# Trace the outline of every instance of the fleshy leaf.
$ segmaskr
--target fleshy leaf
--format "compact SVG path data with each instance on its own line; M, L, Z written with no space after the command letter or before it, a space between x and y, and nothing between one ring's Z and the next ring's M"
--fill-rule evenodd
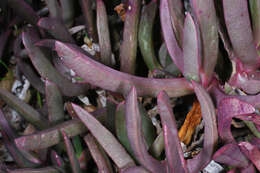
M247 74L243 73L237 73L229 80L229 84L238 88L240 88L244 91L249 94L256 94L260 92L260 80L251 79Z
M218 130L220 138L224 141L222 142L228 143L235 142L235 141L232 135L230 127L231 127L231 122L233 117L235 117L239 115L244 115L246 116L255 112L255 108L251 105L245 102L239 100L235 98L224 98L226 99L222 99L218 107Z
M252 22L253 31L254 39L256 47L257 48L259 49L260 47L260 1L258 0L249 0L250 9Z
M25 151L19 150L13 142L16 136L15 132L13 130L10 126L1 109L0 110L0 123L1 131L3 139L3 142L5 146L8 151L12 156L16 163L21 167L37 167L41 164L42 164L40 160L29 153Z
M202 62L202 69L204 73L204 74L201 75L201 78L203 85L207 85L210 81L214 71L217 62L218 54L218 29L216 12L214 4L214 0L192 0L191 2L200 30L201 40Z
M39 20L37 25L40 27L44 29L48 32L55 38L61 41L71 43L75 43L75 42L69 32L65 25L61 20L56 18L52 18L44 17Z
M28 31L23 33L23 43L25 47L29 54L29 56L34 66L40 75L45 79L47 79L55 83L61 90L64 95L69 96L73 96L83 94L87 90L87 86L83 86L79 84L75 84L70 81L57 72L57 71L53 66L49 60L47 58L44 53L40 48L33 45L35 42L39 40L37 33L31 28L29 28Z
M142 167L138 166L133 166L135 167L131 167L121 172L124 173L151 173Z
M115 118L116 133L117 137L121 143L132 156L134 157L133 152L133 151L131 148L129 140L127 136L126 121L125 109L126 109L124 101L117 106ZM140 117L141 115L142 123L142 127L144 135L148 148L150 147L155 139L156 132L154 126L153 126L151 121L148 117L147 113L146 113L144 108L140 105L139 104Z
M23 74L33 87L39 91L39 92L43 94L45 93L44 84L41 80L39 76L38 74L37 76L37 73L30 64L27 63L22 59L18 57L17 59L16 57L17 63L19 70L21 70Z
M94 13L92 9L92 6L94 2L91 0L80 0L81 8L83 13L85 24L87 30L88 36L94 40L94 42L97 42L98 38L97 33L97 29L95 25L94 24L94 16L93 12Z
M153 34L153 26L155 22L156 13L158 8L157 5L157 0L152 0L148 5L144 6L141 13L141 17L139 26L138 37L138 41L141 52L144 60L147 66L151 71L155 69L161 69L161 67L156 58L156 56L155 54L152 36Z
M158 107L161 119L161 121L163 129L164 137L165 149L168 165L169 172L174 172L183 173L188 172L187 165L186 167L186 162L184 159L183 153L180 142L177 129L176 121L174 117L170 103L169 98L165 92L160 92L157 99Z
M45 167L43 168L26 168L20 169L8 170L8 173L59 173L61 172L57 169L53 167Z
M130 157L125 150L112 134L97 120L89 113L85 110L78 106L74 104L72 104L73 109L81 120L87 127L92 134L103 148L110 157L115 163L119 169L124 169L129 167L135 165L134 161Z
M7 1L9 6L14 9L14 12L19 16L20 16L26 20L28 21L26 22L32 23L30 24L36 25L39 19L39 17L36 13L30 6L31 5L27 4L24 0L9 0Z
M180 70L181 71L183 72L183 62L184 64L183 57L183 53L181 49L178 44L174 34L172 26L171 19L168 2L167 0L161 0L160 3L160 18L162 31L165 43L169 53L173 61ZM168 95L170 96L169 93Z
M203 121L204 121L204 141L203 146L204 146L200 153L192 159L188 160L188 166L190 173L197 173L209 163L213 154L215 146L217 143L218 137L216 119L216 115L214 106L210 97L206 90L201 86L195 82L192 81L195 93L199 102L200 102Z
M109 31L108 21L106 9L105 5L103 1L104 0L98 0L96 1L97 11L97 27L99 42L101 57L101 62L106 65L111 66L112 64L112 59L111 45Z
M74 5L74 1L68 0L59 0L61 7L62 12L61 15L62 13L62 18L67 27L71 27L73 24L75 10Z
M213 159L215 161L219 163L224 164L235 167L242 168L246 167L249 165L249 161L248 160L240 150L240 149L237 144L227 144L221 148L214 154Z
M201 64L200 45L200 38L198 29L195 24L193 20L191 15L188 13L186 16L185 20L184 29L183 34L184 32L183 39L183 44L182 49L183 47L183 56L184 62L183 75L189 80L194 80L198 82L200 81L200 74L199 72Z
M160 132L160 133L156 138L151 146L149 150L152 155L156 158L159 158L164 149L164 140L163 131Z
M48 114L49 122L52 124L56 124L63 121L64 119L64 111L63 100L60 91L57 86L53 83L47 80L45 81L46 97L46 101L48 109Z
M80 77L86 82L90 83L94 85L110 91L117 92L127 95L133 85L137 90L138 96L151 96L155 97L161 90L165 90L169 96L173 97L177 97L185 95L192 93L191 85L183 78L179 79L154 79L138 77L117 71L103 65L93 60L84 54L78 51L74 47L74 46L57 41L50 40L47 40L36 43L40 45L51 47L57 52L60 57L62 61L67 67L71 69Z
M131 147L134 153L136 158L140 164L144 166L145 168L154 173L162 172L166 172L166 169L163 163L153 158L148 152L148 148L145 141L143 134L142 126L142 122L138 106L137 97L137 92L135 88L133 87L127 97L126 102L126 123L128 138L130 142Z
M65 167L65 164L63 160L57 153L57 151L56 153L53 149L51 152L50 158L51 156L51 161L53 165L62 169L66 168Z
M1 130L4 130L8 137L12 139L16 138L17 135L15 133L9 124L4 114L0 108L0 124Z
M99 145L96 141L94 137L90 134L88 134L88 135L84 137L84 139L88 147L93 158L94 159L99 171L99 172L106 173L111 173L113 172L112 169L110 162L108 158L104 152L104 151Z
M15 139L15 144L21 148L28 150L43 149L57 144L62 141L62 138L60 134L60 131L65 131L69 138L70 137L71 137L87 132L87 129L81 121L77 119L73 119L75 120L70 120L55 126L51 128L46 130L40 131L34 134L20 137Z
M48 121L38 112L32 107L15 96L9 92L1 88L0 89L0 98L7 104L14 109L21 115L22 115L24 119L37 127L37 128L42 129L47 128L49 125Z
M225 20L228 32L232 45L236 54L241 61L247 65L253 68L257 68L259 65L259 57L258 57L254 43L251 27L248 9L248 2L244 0L224 0L223 2L223 6L224 10Z
M45 0L45 4L46 3L49 10L50 16L54 18L59 18L60 20L61 16L61 10L59 5L58 0Z
M128 73L133 74L135 73L136 55L137 54L138 30L139 19L141 6L141 1L139 0L129 0L127 4L126 16L125 19L124 26L123 41L120 47L120 71Z
M79 162L76 156L74 149L70 140L66 134L66 132L62 130L61 132L63 136L65 145L66 147L67 154L69 158L71 167L73 173L81 173Z
M180 47L182 44L183 31L184 25L184 17L185 19L184 12L183 1L179 0L168 0L169 9L169 13L171 17L172 28L173 28L176 38L177 41Z
M260 109L260 94L254 95L227 95L223 93L224 92L220 90L220 89L216 87L212 87L210 90L210 92L215 98L217 106L218 105L219 105L221 100L224 98L236 98L242 101L246 102L250 104L257 109Z
M250 144L252 143L246 142L241 142L238 144L242 152L246 155L248 159L250 159L258 170L259 172L260 170L260 151L257 147L257 146Z

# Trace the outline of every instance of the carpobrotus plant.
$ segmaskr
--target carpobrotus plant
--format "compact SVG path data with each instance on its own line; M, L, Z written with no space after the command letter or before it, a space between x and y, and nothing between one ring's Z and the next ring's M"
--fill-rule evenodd
M12 160L1 159L0 169L4 172L17 173L99 172L146 173L197 173L201 171L209 171L204 168L214 160L223 171L252 173L260 170L260 120L259 116L260 102L260 0L224 0L220 1L208 0L121 0L106 1L100 0L47 0L43 1L17 0L2 0L1 5L0 21L2 25L0 40L0 54L3 77L0 82L0 114L1 140ZM10 75L21 81L21 88L11 89L1 84L7 81L12 85L13 80L9 79ZM18 98L20 89L26 84L32 86L26 91L21 91L27 96ZM191 103L197 99L200 105L196 107L185 117L186 112L189 111ZM14 115L23 118L14 125ZM189 139L183 140L182 136L185 129Z

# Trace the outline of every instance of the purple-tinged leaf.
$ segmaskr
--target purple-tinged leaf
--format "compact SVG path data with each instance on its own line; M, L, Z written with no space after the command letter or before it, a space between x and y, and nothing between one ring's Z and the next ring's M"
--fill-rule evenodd
M151 173L144 168L139 166L134 166L132 167L131 167L121 172L122 173Z
M20 33L15 39L13 45L13 51L15 56L18 56L22 50L21 46L22 44L22 34Z
M37 167L42 164L40 160L29 153L25 152L27 151L22 152L22 150L19 150L16 146L13 141L13 139L9 138L6 132L2 128L1 134L2 132L3 142L4 144L9 153L13 156L12 157L19 166L20 167Z
M218 28L216 12L214 4L214 0L192 0L191 2L200 30L201 38L202 60L202 69L204 73L201 77L202 77L202 81L203 85L208 85L212 77L217 62L218 54Z
M99 41L98 40L97 31L94 20L94 16L92 8L93 2L93 0L80 0L81 8L84 16L86 28L87 29L88 37L92 38L94 41L95 42Z
M71 43L75 43L75 42L69 32L65 25L61 20L61 19L45 17L44 17L40 19L37 24L38 26L44 29L52 35L55 39L65 42Z
M183 51L183 61L184 59L183 75L189 80L194 80L198 82L200 81L200 70L201 64L200 45L200 38L199 31L194 22L191 15L188 12L185 19L183 35L183 47L182 45Z
M0 122L1 132L3 136L3 141L5 146L9 152L12 156L16 163L21 167L36 167L40 165L41 163L41 161L40 160L29 153L25 151L20 150L15 146L13 140L14 142L15 137L17 136L9 124L6 118L1 109L0 110Z
M87 132L87 129L81 121L77 119L73 119L75 120L70 120L46 130L40 131L30 135L20 137L15 139L15 142L18 147L27 150L32 150L48 148L49 147L57 144L62 141L62 138L60 134L60 131L65 131L69 138L70 137L71 137Z
M63 136L65 145L66 147L67 154L69 158L71 167L73 173L81 173L81 171L78 159L77 159L74 149L70 140L68 136L67 136L65 131L63 129L61 132Z
M253 32L254 40L255 42L256 48L260 48L260 1L258 0L249 0L250 9L252 22Z
M251 79L250 76L247 75L247 73L241 73L239 72L230 78L230 79L228 83L231 85L241 89L247 93L250 94L256 94L260 92L260 80Z
M218 32L221 40L222 40L224 47L227 52L229 57L233 57L233 53L234 54L230 39L229 38L227 30L225 25L225 21L224 16L223 7L221 2L219 3L218 4L216 0L215 2L216 14L217 14L218 22Z
M148 152L148 148L145 141L143 134L142 126L142 122L138 106L137 97L137 92L135 88L133 87L127 97L126 102L126 122L127 132L131 147L133 151L138 162L148 170L154 173L162 172L162 173L166 172L166 168L164 164L157 160L152 157Z
M259 138L253 137L255 138L252 138L250 142L251 144L257 146L260 150L260 138Z
M65 164L63 160L56 152L57 151L52 150L51 153L50 158L51 156L51 161L53 165L62 169L66 168L65 167Z
M248 74L249 77L251 78L249 79L260 80L260 71L252 71L248 72Z
M258 170L259 172L260 170L260 151L257 147L257 146L250 144L252 143L246 142L241 142L238 144L242 152L246 155L248 159L250 159L255 166Z
M222 139L224 143L228 143L235 142L235 140L232 135L230 127L231 127L231 123L232 119L233 118L239 115L244 115L246 116L255 112L255 108L250 104L239 100L235 98L226 98L222 99L218 107L218 130L220 138Z
M62 16L63 22L67 25L65 26L70 27L73 25L73 21L75 14L74 15L75 11L74 2L76 1L66 0L59 0L59 1L61 5L62 12Z
M129 138L128 140L126 125L126 113L125 111L126 107L124 102L118 104L116 111L115 117L115 121L116 133L118 139L122 145L123 145L133 158L135 158L133 151L131 148ZM156 135L156 132L154 127L144 108L139 103L139 109L142 122L142 127L145 140L148 148L150 147L155 139Z
M71 70L65 66L62 62L59 57L55 56L54 55L52 61L55 67L59 73L71 81L73 80L73 76L71 74Z
M224 47L227 52L229 57L232 59L234 57L234 53L231 43L230 39L229 39L227 31L225 30L226 28L220 24L219 24L218 28L218 32L221 39L223 43Z
M134 85L137 89L138 96L150 96L155 97L161 90L165 90L170 97L177 97L186 95L192 93L191 85L183 78L177 79L154 79L138 77L117 71L103 65L93 60L84 54L78 51L73 46L58 41L47 40L36 43L41 46L41 45L50 47L54 49L57 53L65 65L76 73L76 75L82 78L84 82L87 82L91 84L113 92L118 92L126 95Z
M21 71L26 78L34 88L38 91L43 94L45 93L44 84L40 78L40 77L30 64L26 63L22 58L18 57L17 59L16 57L16 60L19 70L21 70Z
M173 76L174 77L182 76L181 75L181 73L177 66L175 65L171 58L169 54L166 46L165 43L163 43L160 48L159 53L159 58L160 62L164 69L163 71L164 71L168 74Z
M219 105L221 100L224 98L235 98L248 103L250 104L257 109L260 109L260 94L254 95L227 95L217 87L216 88L215 86L210 89L210 92L213 96L216 101L216 104Z
M23 33L23 43L29 54L31 60L34 66L40 75L45 79L47 79L55 83L61 90L64 95L69 96L73 96L83 94L87 89L87 85L83 86L79 84L74 84L70 81L57 72L57 71L50 62L47 58L44 53L40 48L33 45L35 42L39 40L39 39L36 32L31 28L29 28L28 31Z
M213 159L215 161L219 163L224 164L235 167L242 168L248 167L249 163L249 161L248 160L240 150L239 146L236 144L227 144L221 148L214 154Z
M250 164L248 167L241 169L240 170L241 173L255 173L255 169L253 165L254 164Z
M141 5L141 1L139 0L128 0L127 7L125 15L124 29L123 36L123 41L120 47L120 71L128 73L133 74L135 73L136 63L137 46L138 38L138 28L139 20Z
M7 136L12 139L16 138L17 135L15 133L9 124L4 114L0 108L0 124L1 130L4 130L5 131Z
M88 135L84 137L84 139L88 147L93 158L94 159L99 171L99 172L106 173L112 173L113 171L109 160L104 151L99 145L96 141L94 137L90 134L88 134Z
M248 10L248 2L244 0L223 0L223 5L226 25L230 39L236 55L239 59L249 67L252 68L257 68L259 65L259 57L257 54L256 47L254 46L254 42L251 27L249 15Z
M238 171L236 170L238 169L234 168L229 171L226 173L236 173Z
M141 16L138 33L138 43L144 60L148 68L152 71L155 69L160 69L162 68L158 62L155 54L153 42L153 29L155 21L157 11L158 7L157 4L157 0L153 0L147 5L142 8Z
M181 47L182 43L182 38L185 34L183 36L184 21L185 15L184 17L184 12L183 1L179 0L168 0L169 10L169 15L170 13L172 27L176 37L176 39L180 47Z
M160 3L160 18L162 31L166 46L171 57L173 61L180 70L181 71L183 72L183 62L184 64L183 58L183 54L181 49L178 44L174 34L172 26L171 19L168 2L167 0L161 0Z
M97 25L98 37L100 49L101 57L101 62L106 65L111 66L112 64L112 60L111 55L112 57L111 46L109 30L107 14L105 5L103 1L104 0L98 0L96 1L97 11L97 17L96 21Z
M4 58L2 57L4 50L6 44L10 35L12 32L11 33L12 30L11 29L7 29L7 31L3 32L0 36L0 59Z
M47 120L41 115L35 109L12 94L6 90L0 88L0 98L8 105L14 109L21 115L22 115L24 119L32 124L39 129L44 129L50 126Z
M24 0L8 0L8 4L14 11L17 15L22 17L23 18L28 22L31 24L36 25L39 19L39 17L36 13L30 6L31 5L27 4Z
M45 0L45 4L46 3L49 10L50 16L53 18L61 19L61 9L59 5L58 0Z
M184 157L179 138L178 133L176 122L172 111L172 107L170 106L170 102L169 98L166 93L163 91L161 92L160 92L157 99L158 107L161 119L161 121L163 129L165 148L166 156L168 164L168 171L172 173L187 173L188 171L187 167L186 162L184 159Z
M26 168L20 169L8 170L8 172L6 173L59 173L61 172L57 169L53 167L46 167L42 168Z
M103 148L109 156L114 162L120 170L122 170L131 166L135 165L134 161L131 158L122 146L110 132L88 112L80 107L74 104L72 104L73 109L77 115L87 127L92 134Z
M62 97L60 91L57 86L53 83L47 80L45 82L46 104L47 102L48 112L48 118L50 123L53 124L57 124L63 121L64 119L64 106Z
M192 81L195 93L200 103L201 107L202 116L204 123L204 141L203 146L204 146L202 150L199 154L192 159L188 160L188 166L190 173L196 173L198 172L208 164L211 160L216 143L217 145L218 135L217 130L216 115L214 106L210 97L206 90L201 86L195 82Z

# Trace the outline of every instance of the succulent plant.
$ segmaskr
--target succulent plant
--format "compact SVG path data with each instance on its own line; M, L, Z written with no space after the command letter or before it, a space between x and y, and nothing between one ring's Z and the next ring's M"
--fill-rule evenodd
M10 164L0 161L0 171L12 173L50 173L69 172L78 173L88 171L110 173L114 172L131 173L199 173L213 160L223 166L226 172L246 172L251 173L260 171L260 52L260 0L223 0L219 2L212 0L115 0L111 1L99 0L50 0L40 1L18 0L2 0L0 4L0 23L5 24L0 30L0 64L3 72L15 70L17 80L27 79L31 85L32 99L28 102L21 100L8 90L0 86L0 114L1 140L14 161ZM178 131L185 117L185 111L178 111L178 106L189 110L190 100L198 100L201 111L203 132L199 134L202 140L199 152L188 156L184 155L185 150ZM21 129L15 127L6 108L14 110L24 120L20 123ZM27 129L29 125L35 128L28 134L22 135L22 127ZM237 124L243 125L243 134L238 133ZM153 116L147 110L157 110ZM0 83L6 79L1 78Z

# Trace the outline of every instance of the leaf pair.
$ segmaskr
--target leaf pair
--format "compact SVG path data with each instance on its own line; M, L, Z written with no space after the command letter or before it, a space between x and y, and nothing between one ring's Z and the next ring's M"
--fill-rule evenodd
M210 0L205 3L204 1L196 0L191 1L192 6L195 13L195 22L189 13L186 16L183 28L182 23L183 18L176 18L176 16L180 16L182 14L178 11L183 8L181 2L172 0L161 0L160 11L161 25L165 42L171 57L177 66L181 71L186 78L191 80L202 81L203 85L208 85L211 80L217 60L218 46L217 21L215 11L214 2ZM178 5L179 9L178 9L174 11L172 6L173 2Z

